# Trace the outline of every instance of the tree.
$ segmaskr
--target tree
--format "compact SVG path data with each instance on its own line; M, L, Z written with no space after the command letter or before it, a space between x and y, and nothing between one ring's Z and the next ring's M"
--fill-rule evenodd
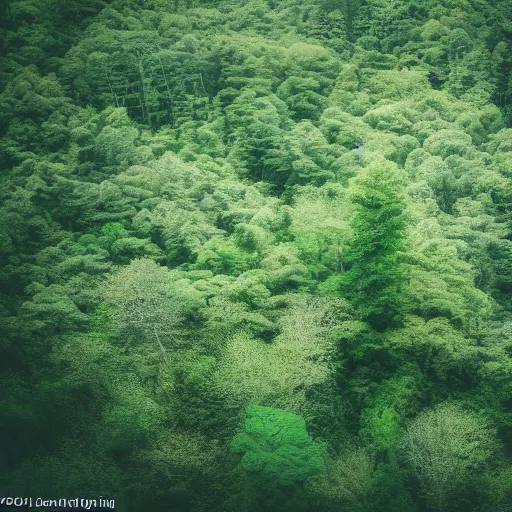
M403 305L403 291L407 277L404 267L400 260L400 252L406 249L406 223L404 215L405 203L401 196L404 183L404 174L393 164L384 160L373 160L361 174L352 180L350 196L356 210L352 224L354 237L346 254L345 260L349 269L339 276L335 276L324 284L324 289L329 290L329 286L339 286L339 290L350 299L362 318L378 330L383 330L399 321Z
M213 501L219 498L219 491L215 486L219 472L223 471L222 457L225 455L217 440L211 440L199 434L187 431L175 431L163 429L158 432L156 439L134 454L130 462L136 465L140 472L141 468L147 477L134 482L134 493L136 497L136 509L147 507L149 505L158 509L166 509L172 512L189 509L191 505L199 501L211 506Z
M440 512L448 510L469 491L474 478L482 474L482 470L488 466L498 447L495 432L485 419L474 413L465 411L461 406L454 403L443 403L433 409L425 411L412 421L405 435L403 446L403 455L419 481L422 492L428 504L432 509Z
M102 421L97 432L102 440L102 445L110 451L117 454L128 453L134 450L138 443L146 439L159 428L161 420L161 410L137 378L128 374L112 378L109 386L110 400L104 409Z
M298 296L295 301L292 296L287 299L291 302L290 307L279 321L280 333L273 343L266 343L251 337L244 333L238 333L228 341L221 357L216 382L220 394L228 403L241 404L273 405L297 412L301 412L308 408L307 394L316 386L326 383L329 379L329 364L333 348L331 338L335 307L344 307L335 301ZM246 330L251 329L250 316L242 311L236 312L236 316L245 319ZM234 316L234 306L229 312ZM252 322L256 320L254 312Z
M258 97L257 92L251 89L245 89L242 93L228 108L226 117L235 139L231 154L239 160L247 171L248 176L257 181L267 181L274 184L278 191L282 191L284 185L291 171L290 162L286 145L283 141L285 133L282 126L287 110L286 105L280 100L274 96Z
M386 342L392 355L401 363L414 361L431 382L447 383L452 391L460 387L464 387L478 367L477 362L477 350L472 339L465 338L463 332L454 328L446 318L436 317L426 322L422 319L414 316L406 316L404 320L404 327L393 332L387 337Z
M351 236L351 231L347 221L347 205L345 189L338 185L330 185L319 188L305 187L294 195L293 217L291 231L294 237L294 245L299 249L301 259L306 265L315 279L322 279L334 273L341 273L344 269L344 252Z
M312 78L290 77L281 84L277 92L278 96L286 102L292 114L296 120L306 119L317 120L327 103L327 99L317 92L321 87L320 83Z
M125 328L131 328L140 329L145 339L158 348L163 360L167 363L169 359L166 346L172 344L172 337L173 331L183 318L179 300L173 299L169 283L169 273L167 269L159 266L151 259L137 259L117 273L111 276L105 288L104 296L107 301L121 310Z
M354 512L370 512L372 484L375 467L375 455L368 449L361 448L353 450L347 450L340 456L330 461L327 467L328 471L327 478L314 485L314 489L326 503L326 509L347 508Z
M236 434L231 443L231 450L242 455L241 463L245 470L262 474L270 481L274 480L286 487L320 475L325 471L325 456L323 446L317 443L309 436L304 419L300 416L281 410L267 407L251 406L247 408L243 433Z

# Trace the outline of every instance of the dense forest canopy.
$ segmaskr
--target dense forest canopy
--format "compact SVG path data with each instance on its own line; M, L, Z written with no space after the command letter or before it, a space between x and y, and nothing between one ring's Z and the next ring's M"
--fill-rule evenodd
M6 496L114 498L118 512L512 512L512 0L0 0L0 490Z

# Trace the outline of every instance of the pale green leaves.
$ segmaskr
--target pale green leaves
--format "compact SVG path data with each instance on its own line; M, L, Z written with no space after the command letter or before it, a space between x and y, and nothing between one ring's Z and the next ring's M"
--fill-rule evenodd
M404 457L419 478L424 495L432 508L437 511L444 511L453 495L461 486L468 483L472 474L485 468L497 449L495 433L485 420L474 413L467 412L457 404L445 403L432 410L423 412L411 423L404 440Z
M219 391L229 402L240 403L251 403L276 406L299 412L306 406L305 392L314 385L324 383L329 378L329 365L333 348L329 335L329 330L332 325L332 305L328 300L312 299L310 301L300 300L280 319L281 334L271 343L265 343L243 333L236 334L227 344L220 361L219 371L216 380Z

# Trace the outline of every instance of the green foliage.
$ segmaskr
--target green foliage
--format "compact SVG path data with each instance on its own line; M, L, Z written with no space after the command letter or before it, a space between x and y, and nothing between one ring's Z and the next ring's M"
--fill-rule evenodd
M157 404L145 393L143 388L133 379L125 379L112 382L112 403L104 412L101 436L105 436L105 447L115 452L132 450L134 445L140 442L159 427L159 410Z
M428 375L430 379L445 381L450 380L450 386L452 390L458 385L463 384L466 378L470 378L471 373L475 371L476 366L477 350L473 341L464 337L462 333L452 327L446 318L434 318L426 322L418 317L411 316L406 318L404 328L396 331L390 335L387 341L394 356L401 361L414 361L419 367L423 373Z
M365 512L370 510L371 505L372 479L374 474L375 460L374 454L368 450L364 449L357 449L355 450L345 451L341 456L331 461L328 467L328 474L326 479L317 483L314 487L315 490L326 503L326 505L331 507L338 506L350 507L350 509L359 512Z
M404 177L395 166L388 162L376 160L352 182L351 200L358 207L352 225L354 236L346 258L351 266L344 274L335 278L344 293L360 311L362 317L370 322L378 329L382 329L394 322L401 311L403 298L402 291L406 277L403 266L399 259L399 252L405 249L405 219L403 215L405 205L401 196Z
M280 333L271 344L257 340L246 334L238 333L228 340L221 356L216 382L220 393L228 403L242 404L274 405L301 413L307 407L307 393L329 380L329 362L332 350L332 342L330 338L333 310L336 304L323 300L308 299L303 296L295 301L279 320ZM224 315L230 314L231 322L239 329L255 330L257 326L269 328L269 321L229 304L230 308L224 307ZM213 307L219 307L217 301Z
M0 388L0 486L13 495L113 497L123 512L307 512L343 510L358 512L510 512L511 403L512 173L510 0L393 0L243 0L89 0L0 0Z
M231 443L231 450L236 453L243 454L241 463L245 470L251 472L259 472L272 481L276 480L282 485L290 485L321 475L325 470L324 453L321 445L312 440L307 431L305 422L303 418L291 413L267 407L252 406L247 409L243 433L237 434Z
M456 404L444 403L432 410L423 412L411 423L404 440L404 456L418 477L427 501L433 510L445 510L451 500L461 499L461 486L468 485L471 481L469 477L491 462L491 457L496 453L497 447L494 433L485 420L473 413L466 412Z

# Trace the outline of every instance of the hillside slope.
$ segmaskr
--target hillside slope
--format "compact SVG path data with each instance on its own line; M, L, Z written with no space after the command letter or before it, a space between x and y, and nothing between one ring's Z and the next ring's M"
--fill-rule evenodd
M114 498L118 512L337 512L512 512L512 127L512 42L511 1L461 0L326 0L184 1L150 0L9 0L0 2L0 445L0 485L4 496Z

